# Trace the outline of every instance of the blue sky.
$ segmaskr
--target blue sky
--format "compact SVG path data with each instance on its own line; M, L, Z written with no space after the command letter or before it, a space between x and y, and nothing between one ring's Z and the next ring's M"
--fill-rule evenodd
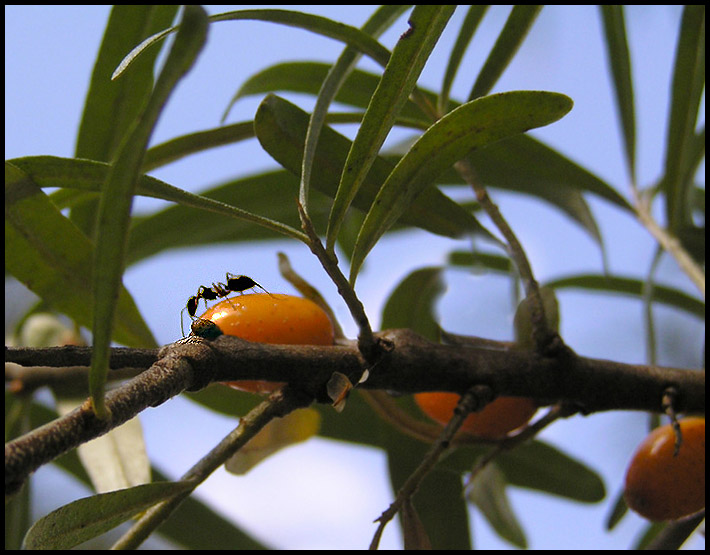
M391 501L382 453L315 439L281 454L244 477L236 478L220 471L200 489L198 495L255 532L256 536L280 548L366 548L374 530L372 522ZM107 6L6 6L5 158L42 154L71 157L89 78L109 11ZM532 133L626 193L628 181L603 46L599 13L594 7L545 7L519 54L493 90L542 89L566 93L576 102L573 111L558 123ZM225 22L211 26L208 44L193 69L174 94L157 127L152 144L217 125L231 96L249 75L284 60L334 61L342 49L338 43L294 29L254 22ZM277 273L276 251L286 251L296 269L323 291L350 337L357 333L333 286L304 246L282 241L251 246L203 248L166 252L128 270L125 281L160 343L168 343L180 337L179 312L199 284L220 280L225 271L251 276L271 291L293 292ZM658 178L663 162L670 75L681 8L676 6L634 7L626 9L636 90L639 183L646 185ZM601 272L600 249L566 217L526 197L496 192L493 197L521 239L540 281L574 273ZM510 495L533 549L628 548L643 528L643 521L631 514L611 535L603 530L610 501L587 507L514 489ZM561 293L563 337L580 354L629 362L645 362L644 331L641 304L633 300L569 292ZM604 476L609 496L618 494L627 460L644 434L646 419L643 414L607 413L562 422L545 431L542 437L596 468ZM208 415L179 398L142 415L150 457L176 477L234 427L234 421ZM439 306L442 325L451 331L508 340L512 333L509 284L504 280L452 270L446 273L448 289ZM416 267L443 263L448 250L468 247L468 242L437 238L418 232L385 240L368 256L368 267L358 281L358 292L376 327L384 301L399 281ZM196 192L228 178L276 167L255 141L191 157L153 173L157 178ZM588 199L603 232L611 271L635 277L645 277L655 245L639 224L609 205L592 198ZM701 362L704 327L675 311L658 309L660 346L677 346L663 363L697 368ZM484 20L453 88L452 97L464 98L510 9L494 6ZM428 88L439 88L449 51L465 11L459 8L419 81ZM372 11L371 6L300 6L302 10L361 26ZM508 548L474 511L472 532L479 548ZM661 263L660 280L695 293L668 258ZM229 123L251 119L261 98L242 99L230 112ZM84 493L62 489L41 511L45 512ZM407 26L404 18L380 40L390 49ZM399 548L398 528L390 524L380 546ZM140 199L135 206L138 213L162 207L159 201ZM57 472L43 468L36 478L56 483ZM11 284L5 300L27 299ZM338 499L332 499L333 484L347 484ZM304 107L312 106L312 98L292 97ZM232 8L207 6L210 15ZM177 430L170 424L177 419L186 423ZM376 70L366 59L359 67ZM288 479L298 468L299 480ZM271 488L265 504L264 488ZM353 127L341 129L352 136Z

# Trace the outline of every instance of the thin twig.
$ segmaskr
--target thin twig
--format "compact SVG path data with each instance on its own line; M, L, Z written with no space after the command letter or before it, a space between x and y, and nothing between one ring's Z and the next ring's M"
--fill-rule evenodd
M640 193L636 187L631 188L634 204L635 212L639 220L644 226L658 242L664 250L668 252L676 261L680 267L697 287L705 299L705 275L703 270L696 263L690 255L683 247L678 239L657 223L651 214L650 207L650 203L647 196Z
M352 316L359 328L358 347L364 358L369 362L374 363L378 357L378 343L374 335L363 306L350 283L340 270L336 259L328 254L316 232L310 219L299 202L298 207L303 229L306 233L309 239L308 245L332 280L335 284L339 293L348 307Z
M470 162L464 159L457 162L453 165L459 174L473 189L479 202L505 239L506 250L516 265L522 281L527 298L531 299L531 308L532 336L538 352L543 353L547 352L554 339L561 341L557 333L549 329L545 315L545 309L538 285L524 250L513 231L489 196L485 188L480 183Z
M452 417L417 468L409 477L398 493L396 498L389 507L377 520L379 524L370 545L371 550L377 549L382 534L386 525L397 514L404 504L415 494L426 475L432 470L443 454L449 447L452 439L470 412L480 410L492 399L492 390L486 386L477 385L472 387L462 395Z
M152 507L113 545L112 549L135 549L161 524L165 521L180 504L187 497L217 469L261 430L267 424L276 417L282 417L296 409L308 406L312 400L287 386L275 392L266 400L261 403L240 420L239 425L187 472L181 477L181 481L190 482L193 487Z

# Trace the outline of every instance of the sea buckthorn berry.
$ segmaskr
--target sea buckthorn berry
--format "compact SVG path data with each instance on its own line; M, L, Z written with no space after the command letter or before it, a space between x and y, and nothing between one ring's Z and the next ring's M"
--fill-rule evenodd
M676 437L671 425L661 426L652 431L639 446L628 467L625 482L624 497L628 506L643 517L653 521L675 520L699 511L705 507L705 418L692 417L679 420L682 438L682 443L676 457L674 451Z
M466 417L460 429L475 436L488 439L497 439L503 437L509 432L518 428L528 422L536 412L537 407L534 401L528 398L502 396L497 398L478 412L472 413ZM426 392L414 394L415 401L424 413L434 420L444 425L450 420L461 396L455 393L439 392Z
M217 324L224 334L235 336L251 341L275 344L330 345L334 344L334 327L328 315L316 304L308 299L282 294L264 294L243 295L226 299L206 311L201 317ZM259 381L224 382L230 386L250 392L269 393L284 385L283 383Z

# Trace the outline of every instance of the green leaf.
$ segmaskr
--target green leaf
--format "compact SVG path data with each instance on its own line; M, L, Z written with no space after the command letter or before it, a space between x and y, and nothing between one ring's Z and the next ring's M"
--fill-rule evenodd
M361 229L351 262L350 281L354 281L366 256L379 239L411 204L421 192L445 170L474 150L509 136L551 123L559 119L571 109L573 101L564 95L541 91L517 91L493 95L472 101L457 108L436 123L419 138L397 165L380 189Z
M6 270L53 307L66 314L82 326L91 328L94 307L92 291L87 283L93 257L93 244L70 220L65 217L39 188L42 184L35 181L34 176L26 174L22 167L9 161L5 163L5 252ZM121 285L119 292L116 310L117 316L116 325L112 339L125 345L136 347L155 347L156 342L140 314L129 292Z
M377 156L379 151L404 104L413 90L424 66L454 10L456 6L430 5L417 5L409 18L410 29L402 35L394 49L378 86L372 97L344 166L336 195L334 199L327 232L327 249L333 250L339 230L347 211Z
M145 154L142 171L147 172L182 158L188 155L251 138L254 136L252 121L247 121L181 136L150 148Z
M297 227L301 225L293 201L298 193L298 179L284 169L257 175L249 176L222 184L201 192L199 198L224 207L239 205L239 210L254 215L253 218L236 218L228 211L219 212L205 209L195 210L193 206L182 203L146 216L134 218L131 230L127 263L132 264L168 249L227 243L248 242L283 239L283 228L291 229L298 239ZM325 226L331 201L319 193L311 198L311 216L315 226ZM272 222L274 226L256 225L255 218ZM185 221L190 221L189 233L185 231Z
M569 288L577 288L594 290L606 293L617 293L638 298L643 301L644 291L644 282L638 279L615 276L609 276L590 274L585 274L557 279L543 284L554 289ZM679 309L704 320L705 316L705 303L676 289L660 285L653 284L653 300Z
M132 201L147 145L162 108L179 80L187 73L206 41L207 15L201 7L189 6L184 9L182 24L148 102L128 137L122 144L109 172L99 204L96 245L94 257L92 281L94 297L94 309L92 365L89 378L92 405L98 417L103 419L109 417L103 398L108 366L109 350L114 323L116 299L124 269Z
M444 76L441 90L437 104L437 109L440 115L443 115L447 110L450 89L466 50L480 22L487 11L488 5L471 5L462 24L454 46L450 54L449 61Z
M389 51L369 35L354 27L322 17L295 11L283 10L256 9L228 12L208 17L210 22L246 20L258 20L271 22L304 29L328 37L341 41L354 47L384 67L389 59ZM150 37L134 48L121 62L113 74L112 79L121 76L132 63L148 48L158 43L172 33L178 30L179 26L169 28Z
M471 549L468 512L463 495L463 487L460 475L435 467L422 482L413 498L414 506L429 539L433 549ZM387 428L388 437L386 445L391 484L394 492L398 491L423 459L429 448L428 445L402 435L391 428Z
M443 285L441 281L442 267L430 267L414 271L404 278L389 297L383 310L381 329L408 328L437 343L439 339L439 326L434 314L435 304L443 290Z
M76 157L109 162L118 149L120 143L150 94L153 84L154 62L160 50L155 50L142 58L125 78L117 82L110 80L110 76L127 51L134 47L140 41L170 24L178 10L178 5L157 6L153 5L116 5L112 9L93 71L77 139Z
M160 49L155 49L137 63L132 72L119 82L113 82L109 77L121 59L135 44L171 23L179 6L127 6L119 5L112 8L98 55L95 63L78 133L75 157L109 162L113 159L122 141L150 96L153 85L154 67ZM72 221L90 237L94 237L98 204L98 198L76 195L84 200L73 204L70 214Z
M196 499L193 495L186 498L168 520L160 525L160 535L187 548L203 549L206 544L215 549L263 549L264 547L239 528ZM55 460L52 464L74 477L79 482L91 488L90 479L79 461L76 451L71 451ZM30 403L30 428L35 429L57 418L57 413L44 405ZM159 470L153 467L151 471L155 482L164 482L170 480ZM237 391L220 385L215 385L207 389L219 389L229 393L240 394ZM254 402L249 406L251 408L261 401L258 397L250 394L242 393L243 397L250 397ZM10 397L6 396L6 407L10 406ZM24 536L29 526L19 531ZM243 415L251 409L248 408L238 415ZM234 397L229 397L233 403ZM198 395L207 390L202 390Z
M296 175L300 175L304 141L309 119L308 114L296 106L277 96L269 95L262 101L255 118L255 130L262 147L281 165ZM473 216L434 187L428 187L422 194L404 213L400 223L417 226L437 234L452 237L474 232L487 233ZM331 198L335 195L341 173L351 142L345 137L326 126L322 129L314 165L313 186ZM381 185L392 170L393 165L381 158L377 158L353 203L356 208L363 211L368 210Z
M54 511L38 520L27 533L24 543L24 549L69 549L110 530L160 501L192 489L195 485L188 482L164 482L143 485L108 493L100 494L77 500Z
M665 164L665 173L663 179L666 195L667 226L674 234L690 221L691 212L688 205L688 191L693 183L689 169L693 167L694 157L695 129L704 89L705 77L705 5L685 6L681 21L672 84Z
M605 495L604 484L596 472L554 447L539 440L534 440L517 447L513 450L502 453L496 458L496 463L503 472L509 484L539 491L586 503L594 503L602 500ZM481 446L465 446L458 449L443 461L442 465L458 472L466 472L482 454Z
M515 5L512 10L496 42L478 76L469 96L469 101L483 96L489 93L517 51L543 6L538 5Z
M304 149L299 196L300 203L304 210L308 210L308 200L312 167L321 130L327 117L330 104L350 72L351 73L361 56L357 49L348 46L329 71L320 88L314 109L309 122ZM391 24L407 7L402 6L390 5L388 6L381 6L365 24L362 30L375 37L385 31Z
M267 68L249 78L239 89L233 100L252 95L259 95L279 91L286 91L317 95L331 68L330 64L315 62L284 62ZM337 92L334 101L363 109L367 108L380 80L380 76L357 69L348 75L344 83ZM411 100L407 100L400 113L402 117L421 121L422 125L429 126L428 120L423 119L423 114L420 108ZM431 105L436 101L436 97L433 93L419 90Z
M600 5L606 41L608 61L613 79L618 113L624 137L627 164L632 181L635 181L635 116L633 82L630 57L626 34L626 30L623 5Z
M108 164L87 160L62 158L47 156L16 158L8 161L30 175L39 187L68 187L93 192L100 192L110 169ZM305 242L306 238L305 234L290 226L252 213L220 201L193 194L146 175L138 177L135 194L166 200L203 211L257 224L270 230ZM237 195L230 195L229 199L239 200L238 191ZM265 202L258 202L259 206L265 205ZM177 245L180 245L179 239L175 239Z
M466 489L468 498L478 507L497 534L507 541L520 548L527 548L527 542L525 534L509 502L506 491L506 479L495 463L488 463L476 476Z
M519 191L538 196L546 201L557 205L579 221L584 221L581 217L574 217L574 210L567 210L567 202L556 202L554 196L559 195L565 196L577 192L590 192L631 213L633 210L627 200L607 183L562 155L557 151L527 135L519 135L505 140L470 155L469 158L481 180L486 185ZM569 205L574 205L570 200Z

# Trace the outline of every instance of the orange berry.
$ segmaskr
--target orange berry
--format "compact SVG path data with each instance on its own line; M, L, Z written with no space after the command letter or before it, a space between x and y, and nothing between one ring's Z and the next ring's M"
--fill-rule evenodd
M534 401L528 398L502 396L497 398L486 406L481 411L468 415L462 424L461 430L476 436L488 439L497 439L528 422L536 412L537 407ZM450 420L461 396L455 393L439 392L426 392L414 394L415 401L424 413L434 420L444 425Z
M705 507L705 418L691 417L679 421L683 441L677 456L674 457L675 435L671 425L661 426L652 431L639 446L628 467L625 482L624 496L628 506L643 517L653 521L675 520L699 511Z
M224 334L236 336L250 341L274 344L330 345L334 344L334 327L328 315L317 305L309 299L281 294L247 294L226 299L206 311L201 318L210 320L217 324ZM281 387L283 383L244 380L224 383L238 389L252 392L269 393Z

